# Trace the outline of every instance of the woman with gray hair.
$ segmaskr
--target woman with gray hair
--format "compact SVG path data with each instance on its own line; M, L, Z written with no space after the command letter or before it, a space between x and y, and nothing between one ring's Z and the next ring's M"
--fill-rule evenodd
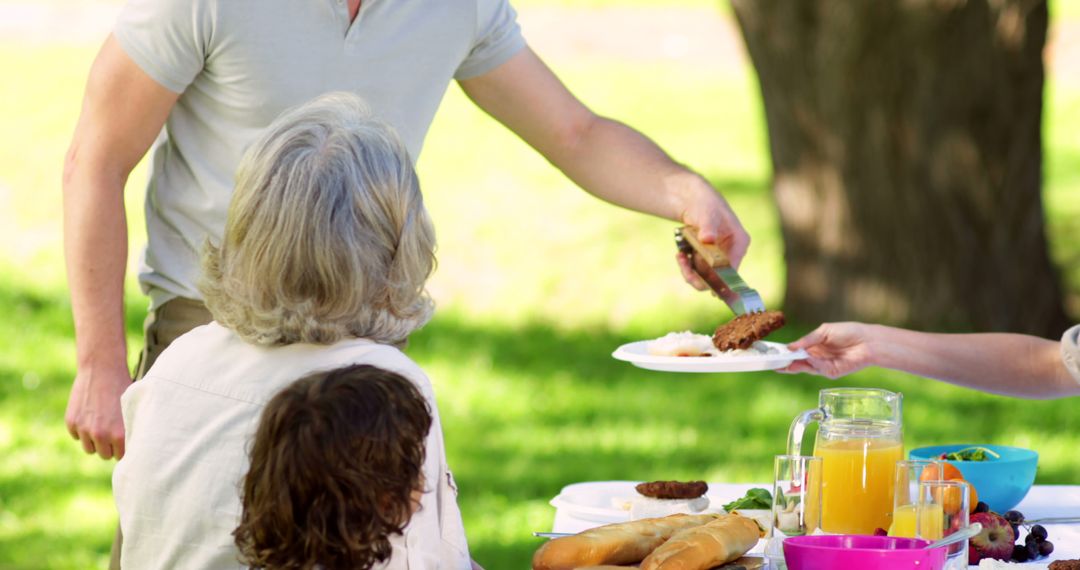
M422 202L418 181L405 149L389 126L371 119L358 97L343 93L326 96L281 117L247 154L238 171L237 185L220 249L208 244L203 266L205 276L201 291L215 320L249 342L268 346L300 342L328 344L349 336L387 343L400 342L429 319L432 308L423 287L433 267L434 232Z
M330 94L280 116L248 150L240 166L222 243L205 247L203 293L216 322L196 328L169 345L143 379L127 390L122 399L127 452L114 471L113 487L122 529L121 565L130 568L241 568L232 535L242 511L238 486L248 466L247 446L264 404L286 385L312 372L367 363L399 373L416 385L434 413L422 470L426 486L419 510L402 534L391 538L392 552L386 568L471 568L452 477L446 464L441 427L430 382L418 366L393 346L429 320L433 307L423 287L434 266L434 234L409 156L391 128L372 118L362 102L354 95Z

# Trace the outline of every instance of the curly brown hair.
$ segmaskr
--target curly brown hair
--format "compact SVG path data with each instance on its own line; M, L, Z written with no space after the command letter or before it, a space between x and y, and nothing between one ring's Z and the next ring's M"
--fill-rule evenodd
M390 534L401 533L415 509L412 494L423 486L424 443L432 422L430 407L414 385L399 374L368 365L355 365L305 376L271 398L261 416L250 455L250 468L242 483L242 516L234 535L241 562L253 568L303 570L317 568L366 570L391 556Z

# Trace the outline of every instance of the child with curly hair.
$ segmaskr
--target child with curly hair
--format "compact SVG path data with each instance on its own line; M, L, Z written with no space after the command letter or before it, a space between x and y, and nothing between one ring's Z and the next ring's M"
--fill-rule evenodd
M250 467L242 483L242 517L234 534L243 564L260 569L344 568L366 570L391 557L390 535L400 534L419 505L423 483L424 443L432 423L430 411L421 393L401 375L369 365L356 365L308 375L285 388L270 400L261 416L250 455Z

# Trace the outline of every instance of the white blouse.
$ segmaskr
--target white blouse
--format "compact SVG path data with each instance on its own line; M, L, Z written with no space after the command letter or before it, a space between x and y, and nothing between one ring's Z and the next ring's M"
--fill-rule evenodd
M248 467L248 452L263 406L277 391L309 373L354 364L369 364L397 372L413 382L429 403L433 416L423 469L426 481L438 481L439 485L429 485L404 534L390 537L393 553L383 569L469 569L471 565L453 480L446 463L443 438L432 386L420 368L396 348L360 339L349 339L330 346L303 344L264 348L246 343L229 330L213 322L185 334L164 351L144 378L134 383L123 395L122 405L126 435L126 453L113 472L113 489L123 534L122 567L134 569L242 569L232 535L241 514L240 482Z

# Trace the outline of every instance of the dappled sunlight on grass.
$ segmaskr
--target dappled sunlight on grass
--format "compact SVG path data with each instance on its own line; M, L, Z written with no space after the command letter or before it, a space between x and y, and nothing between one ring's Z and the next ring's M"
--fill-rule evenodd
M643 371L608 356L619 344L682 329L708 332L729 314L717 300L688 288L674 267L673 223L615 209L578 190L526 145L471 106L457 87L451 87L417 167L439 237L439 267L430 287L439 305L435 321L412 338L408 352L433 378L473 555L488 568L523 568L538 543L529 533L550 528L554 511L546 502L568 483L591 480L678 478L748 482L769 480L772 455L783 450L791 418L814 405L818 389L839 384L820 378L772 374L684 375ZM87 67L97 47L31 47L0 43L0 63L26 87L0 91L4 130L19 135L0 139L0 239L13 246L0 259L0 339L0 498L0 568L103 568L116 524L108 484L113 463L86 456L67 433L62 420L74 367L73 333L59 246L59 167L77 114ZM699 171L723 191L755 240L740 272L776 307L783 297L783 248L769 186L769 161L756 84L750 75L716 77L679 63L641 65L589 59L555 65L565 82L596 109L646 131L679 160ZM1080 483L1080 419L1073 402L1023 402L977 393L898 373L870 369L842 381L843 385L876 386L904 392L907 447L966 441L1030 446L1042 454L1039 483ZM1080 89L1048 85L1046 202L1055 260L1065 266L1075 310L1080 310L1080 199ZM142 203L143 167L130 178L127 195L132 266L144 237ZM126 323L132 363L140 346L146 301L129 278ZM814 324L793 324L775 336L792 341Z
M86 455L67 432L63 418L74 369L73 333L67 294L60 285L39 283L4 264L0 286L0 305L10 318L0 319L0 338L5 339L5 350L0 351L0 476L0 568L96 568L105 566L116 519L110 489L111 464ZM129 332L137 331L141 302L129 307Z

